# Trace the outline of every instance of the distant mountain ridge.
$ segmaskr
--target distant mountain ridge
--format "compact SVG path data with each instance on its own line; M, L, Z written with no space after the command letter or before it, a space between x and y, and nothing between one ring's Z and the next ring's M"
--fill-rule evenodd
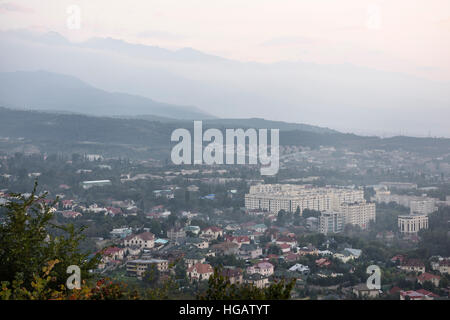
M297 123L291 123L280 121L274 121L261 118L227 119L217 118L215 119L207 119L203 120L204 127L213 128L238 128L271 129L278 129L282 131L298 130L317 133L339 133L338 131L331 129L307 124ZM187 125L185 120L174 119L161 117L150 115L140 115L136 116L120 116L117 118L138 119L152 121L158 121L168 123L178 123L185 126L192 126L191 122Z
M95 38L81 42L74 42L55 32L43 33L20 30L0 31L0 71L43 70L76 76L97 88L112 92L123 92L178 106L196 106L210 114L223 118L261 118L298 123L316 124L344 132L359 132L364 134L389 135L405 134L419 136L450 136L450 131L447 120L450 116L450 81L433 81L398 72L390 72L357 65L350 62L339 64L322 64L299 60L270 63L244 62L224 58L190 48L175 50L161 47L156 44L133 43L113 38Z
M178 119L211 119L213 116L195 107L187 106L180 106L157 102L151 99L126 93L110 92L96 88L75 77L43 71L28 72L23 71L0 73L0 106L33 110L42 110L77 113L101 116L129 115L150 114L156 116Z
M187 120L203 120L206 126L214 127L247 128L261 128L287 130L300 130L321 133L337 133L337 131L305 124L288 123L280 121L272 121L259 118L241 119L218 119L194 107L185 107L156 102L148 98L122 93L109 92L95 88L75 77L43 71L29 72L20 71L0 73L0 106L28 110L36 110L61 114L80 114L100 116L111 116L117 118L139 119L144 120L166 122L183 122Z
M170 150L173 145L170 138L172 132L181 125L188 130L193 131L192 122L164 122L139 119L128 119L105 117L98 117L75 114L64 114L47 112L14 110L0 107L0 152L7 153L24 151L25 147L49 153L83 153L90 152L103 154L110 157L123 157L139 159L158 158L166 158L170 156ZM355 152L361 152L368 149L391 150L397 150L402 149L407 151L423 153L429 156L446 154L450 148L450 139L436 138L395 137L389 138L365 137L352 134L334 133L321 133L296 130L280 130L280 145L299 146L314 148L322 146L333 146L339 148L346 148Z

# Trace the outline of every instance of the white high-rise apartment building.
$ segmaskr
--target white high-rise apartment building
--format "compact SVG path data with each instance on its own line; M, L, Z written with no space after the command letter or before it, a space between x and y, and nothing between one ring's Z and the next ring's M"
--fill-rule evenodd
M364 201L364 195L363 190L343 188L327 188L309 187L302 185L293 185L270 184L266 185L259 185L250 187L250 192L245 195L245 207L248 209L255 209L266 210L270 212L278 213L282 209L289 212L294 212L299 208L301 213L305 209L321 211L338 210L341 203L346 202L357 202Z
M322 212L320 217L319 218L319 232L326 235L330 233L338 233L342 231L343 227L342 215L338 212Z
M245 195L245 208L250 209L266 210L270 212L277 213L281 210L289 212L294 212L299 208L301 213L304 209L308 209L325 212L338 212L341 216L343 224L355 224L364 229L367 227L370 220L375 220L375 204L371 203L367 203L364 199L364 194L363 190L357 189L330 187L313 187L302 185L278 184L260 184L262 185L251 186L249 193Z
M370 221L376 221L376 210L375 203L368 203L364 201L362 202L346 203L342 203L340 207L340 213L342 217L344 225L349 224L353 225L357 225L361 227L361 229L367 229Z
M400 205L411 208L410 209L411 214L429 214L437 210L435 198L416 196L405 195L391 194L391 192L387 190L378 190L372 200L381 203L387 203L394 202Z
M410 210L411 214L423 214L427 215L436 211L437 210L436 203L435 199L431 198L424 198L420 199L415 199L410 201Z

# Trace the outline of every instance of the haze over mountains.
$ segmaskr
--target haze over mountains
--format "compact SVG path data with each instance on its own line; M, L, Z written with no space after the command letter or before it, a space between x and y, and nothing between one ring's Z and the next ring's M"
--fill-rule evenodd
M312 124L348 132L394 135L398 134L424 136L429 135L450 137L448 122L450 115L450 83L435 82L402 74L397 74L363 68L348 64L342 65L322 65L299 62L282 62L270 64L252 63L243 63L209 55L192 49L173 51L157 47L131 44L119 40L95 38L82 43L73 43L56 33L37 35L22 31L0 32L0 71L31 71L42 70L74 76L101 90L112 92L123 92L129 95L118 94L117 99L101 98L90 91L97 99L97 105L102 114L109 108L115 112L110 115L125 114L129 111L116 113L119 104L113 102L135 101L136 112L151 105L154 113L140 112L136 113L172 117L155 111L170 108L156 100L186 110L185 106L196 106L188 109L193 117L204 110L207 114L224 118L262 118ZM89 95L81 95L78 102L83 102ZM50 107L40 109L54 109Z
M156 102L148 98L123 93L109 92L95 88L74 77L42 71L35 72L10 72L0 73L0 105L10 107L33 110L43 110L76 113L104 116L112 116L150 114L154 116L181 119L191 119L199 120L213 117L195 107L178 106Z

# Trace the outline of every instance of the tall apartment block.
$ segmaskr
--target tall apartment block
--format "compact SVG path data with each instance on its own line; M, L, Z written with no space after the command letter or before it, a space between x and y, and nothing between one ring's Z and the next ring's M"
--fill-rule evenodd
M251 186L248 194L245 195L245 207L248 209L255 209L264 210L274 213L278 213L281 209L290 212L295 212L298 207L301 213L306 209L309 209L324 212L337 212L340 214L344 224L358 224L362 229L366 229L370 220L375 220L375 204L366 202L364 198L364 194L363 190L357 189L330 187L314 187L302 185L276 184L260 184L262 185Z

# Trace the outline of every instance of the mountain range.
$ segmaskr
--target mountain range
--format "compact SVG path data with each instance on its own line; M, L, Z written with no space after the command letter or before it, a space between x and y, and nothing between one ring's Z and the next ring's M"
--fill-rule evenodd
M219 57L190 48L171 50L152 45L134 44L119 39L103 38L94 38L81 42L71 42L58 33L33 34L27 31L16 30L0 32L0 71L7 72L20 70L25 71L45 70L49 72L74 76L94 87L112 93L120 92L176 106L194 106L205 113L221 118L262 118L293 123L305 123L346 132L381 135L450 136L448 121L450 117L450 83L419 78L406 74L376 70L351 64L327 65L298 60L273 63L240 62Z
M180 119L203 119L214 117L195 107L179 106L158 102L148 98L124 93L110 92L96 88L72 76L57 74L43 71L29 72L18 72L0 72L0 106L11 107L32 110L44 110L85 114L109 116L130 115L148 114L153 116Z
M29 72L18 71L14 72L0 72L0 106L25 110L33 110L72 114L80 114L128 119L137 119L177 124L177 122L189 120L203 120L208 127L242 127L258 129L262 128L288 130L300 130L312 132L337 132L330 129L305 124L289 123L278 121L272 121L259 118L241 119L219 119L193 106L179 106L162 103L140 96L114 92L110 92L96 88L72 76L64 75L43 71Z
M101 154L107 157L119 157L139 159L158 158L167 159L174 144L170 139L172 131L178 128L185 128L193 132L193 121L183 120L157 121L153 120L91 116L86 115L11 109L0 107L0 153L10 153L19 152L32 153L36 152L69 154L76 153L92 153ZM402 150L421 153L431 156L444 156L450 149L450 139L399 137L384 138L363 136L352 134L345 134L328 130L319 131L315 130L302 130L288 124L280 130L280 145L299 146L314 148L325 146L344 148L357 152L374 149L381 150ZM239 122L245 130L248 125L260 124L261 119L251 119L248 124L245 119ZM222 129L229 127L229 122L221 123L213 120L213 126ZM206 127L212 125L206 120Z

